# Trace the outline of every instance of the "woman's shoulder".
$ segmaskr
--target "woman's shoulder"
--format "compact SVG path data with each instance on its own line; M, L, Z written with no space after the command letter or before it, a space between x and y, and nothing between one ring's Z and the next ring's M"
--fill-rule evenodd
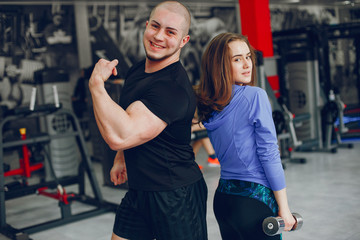
M233 92L233 102L237 102L242 100L240 99L247 99L248 102L252 102L256 99L263 99L268 97L268 96L265 90L259 87L255 86L247 86L249 85L244 86L234 85Z
M244 87L246 91L257 93L255 92L264 92L265 90L257 86L251 86L248 85L244 86Z
M265 90L259 87L255 86L242 86L243 88L243 94L246 96L251 98L255 96L267 96L267 94Z

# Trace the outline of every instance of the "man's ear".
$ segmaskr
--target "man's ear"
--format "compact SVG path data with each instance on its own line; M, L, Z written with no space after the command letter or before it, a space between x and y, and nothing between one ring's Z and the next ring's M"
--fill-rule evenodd
M182 38L182 41L180 47L181 48L187 44L185 43L188 43L190 39L190 37L191 36L187 35L186 36Z

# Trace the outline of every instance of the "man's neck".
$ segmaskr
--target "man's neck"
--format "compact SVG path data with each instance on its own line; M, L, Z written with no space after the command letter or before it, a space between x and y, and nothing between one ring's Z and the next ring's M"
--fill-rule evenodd
M159 61L150 60L149 58L146 58L145 65L145 72L148 73L152 73L160 70L178 61L179 61L179 56L177 56L173 55L173 56L167 58Z

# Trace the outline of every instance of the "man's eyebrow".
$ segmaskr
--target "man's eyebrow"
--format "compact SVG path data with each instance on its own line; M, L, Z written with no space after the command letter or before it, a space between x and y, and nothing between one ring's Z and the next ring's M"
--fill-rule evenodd
M179 31L175 28L171 27L166 27L166 29L167 29L178 32ZM151 22L153 22L158 25L161 26L161 24L155 20L151 20Z

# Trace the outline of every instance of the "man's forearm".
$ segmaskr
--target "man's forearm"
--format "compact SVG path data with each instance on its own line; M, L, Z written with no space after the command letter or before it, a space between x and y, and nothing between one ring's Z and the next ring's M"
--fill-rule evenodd
M125 159L123 150L118 150L115 156L114 160L114 164L118 162L123 163L125 163Z

